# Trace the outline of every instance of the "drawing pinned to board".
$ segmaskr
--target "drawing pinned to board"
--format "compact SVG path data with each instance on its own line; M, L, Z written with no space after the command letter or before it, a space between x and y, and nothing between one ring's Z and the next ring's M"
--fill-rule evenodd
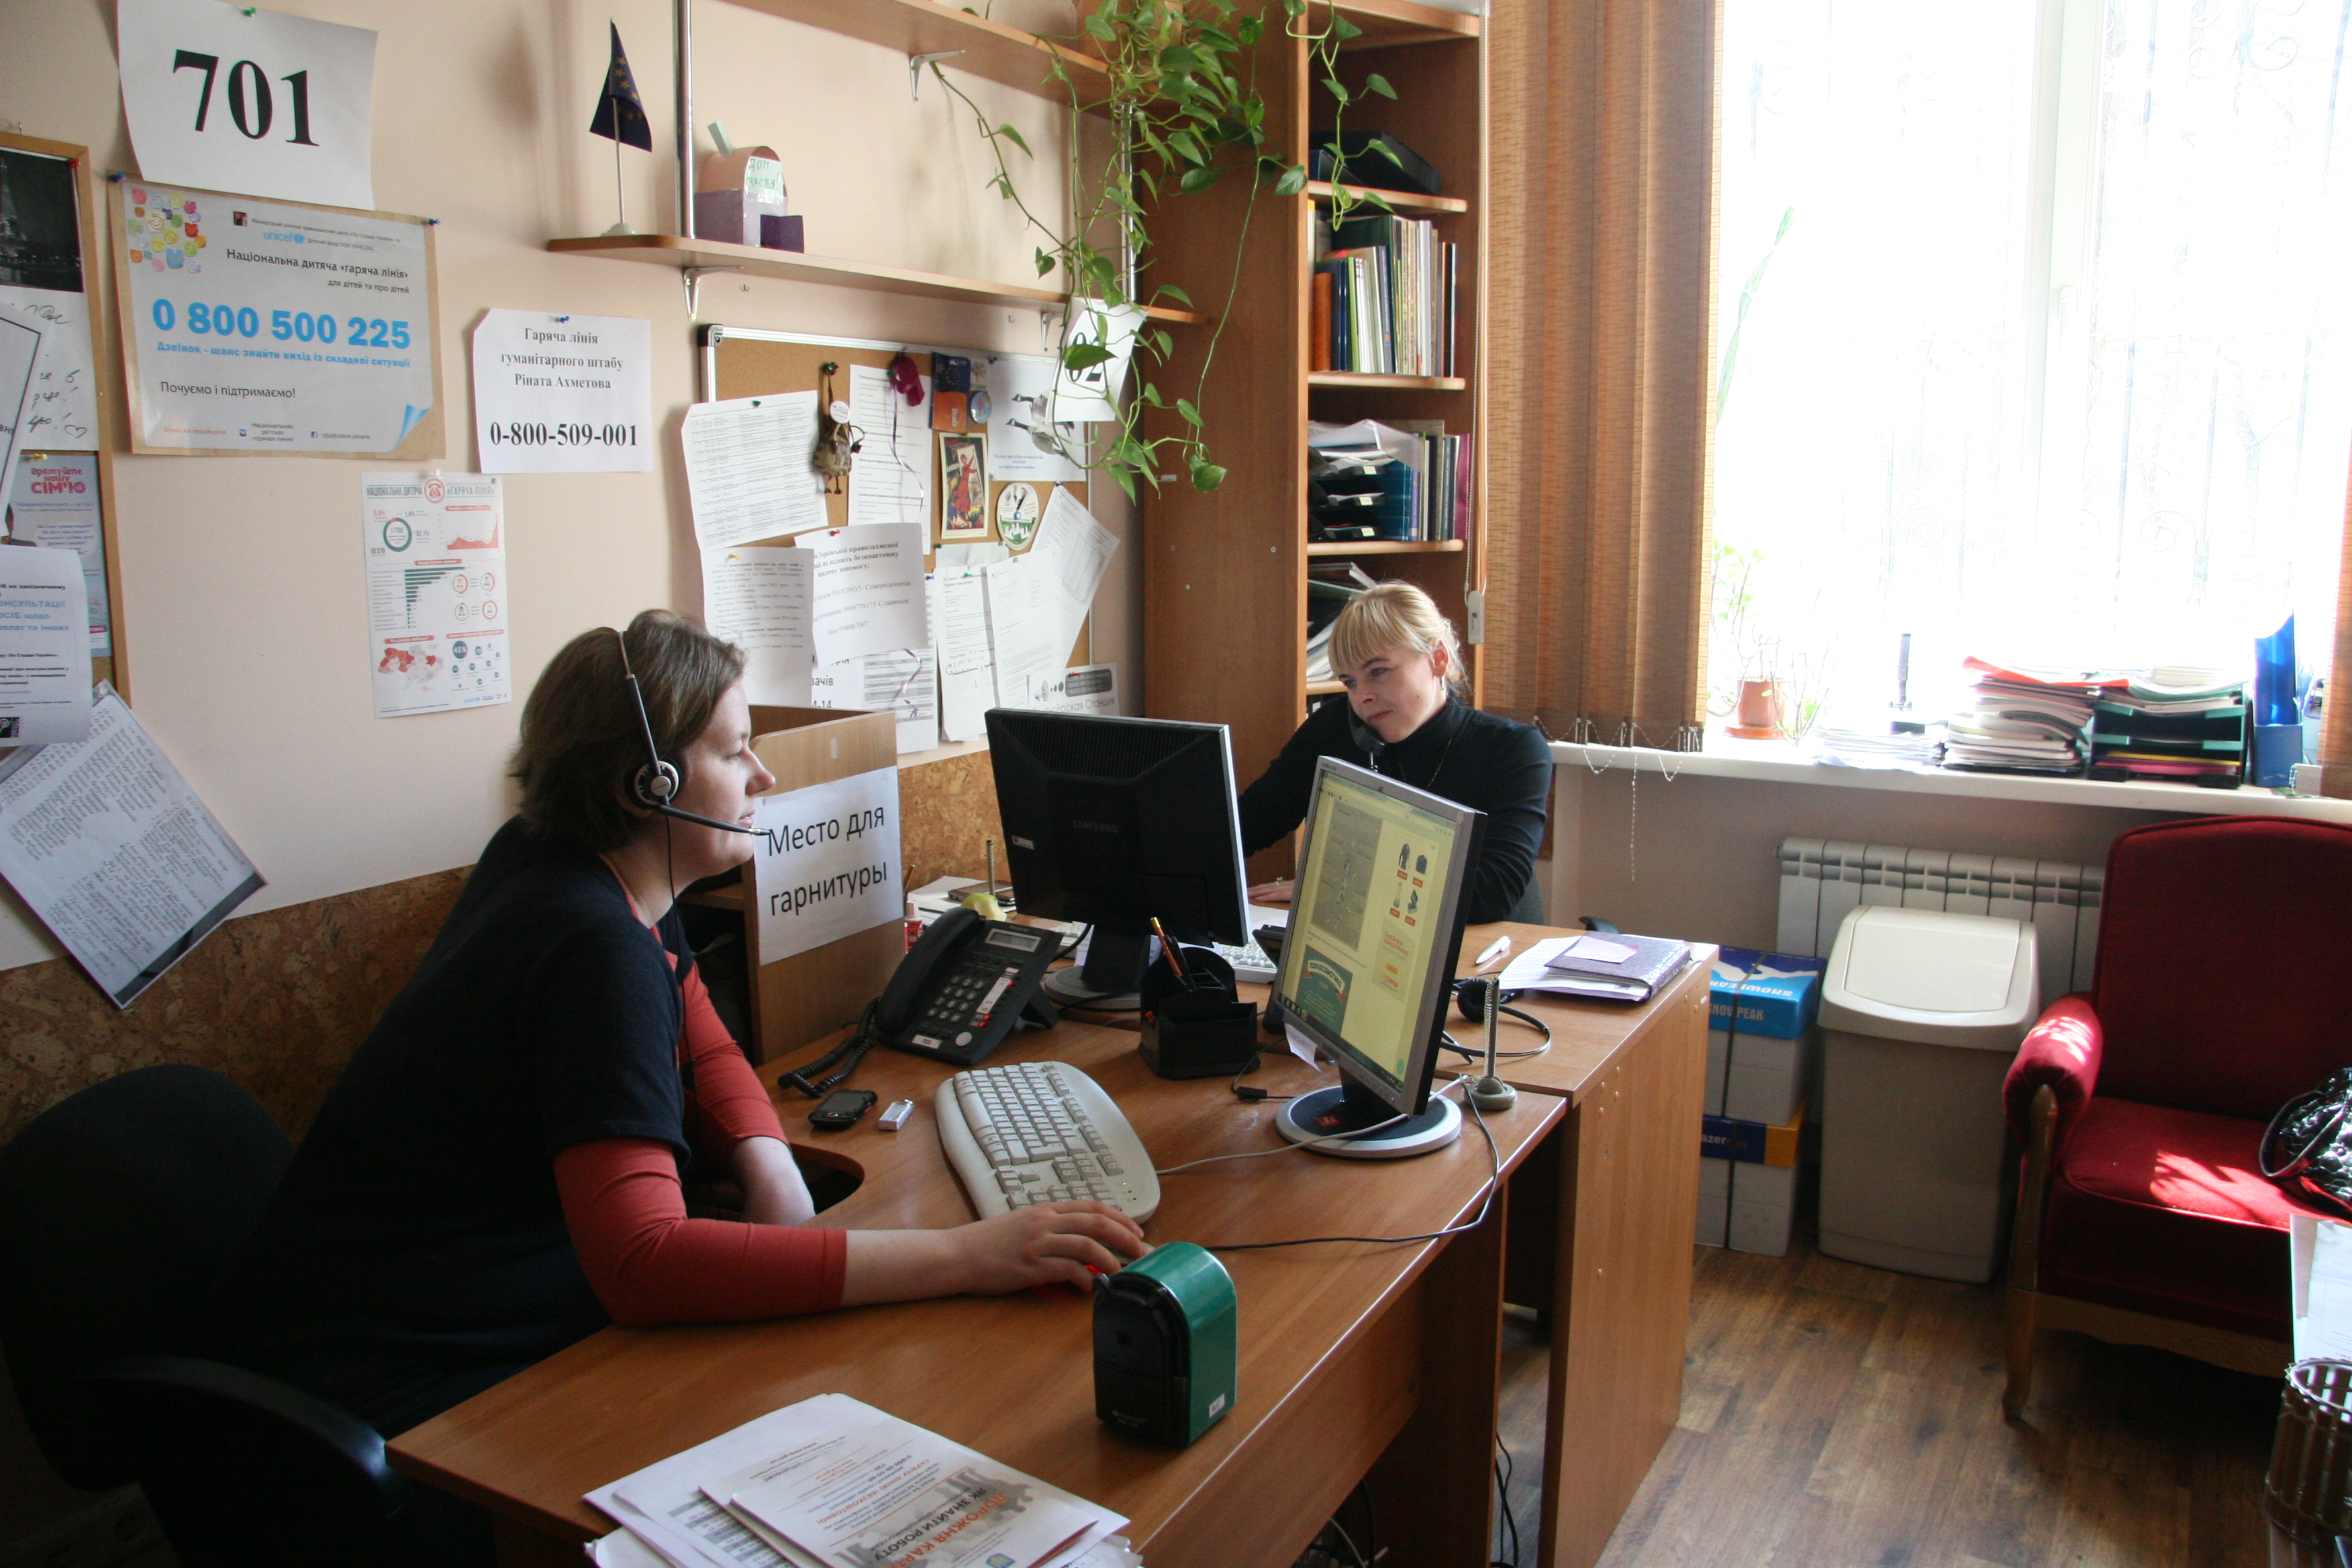
M1008 550L1015 552L1027 550L1035 535L1042 515L1042 506L1035 488L1024 480L1005 484L995 499L995 520L998 535Z
M985 437L978 435L946 435L939 437L941 486L940 538L943 541L982 539L989 533L988 484Z

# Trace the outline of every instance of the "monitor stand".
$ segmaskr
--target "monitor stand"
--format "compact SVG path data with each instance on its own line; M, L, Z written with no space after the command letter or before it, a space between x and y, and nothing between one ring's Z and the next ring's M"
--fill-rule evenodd
M1114 931L1098 922L1093 930L1085 963L1048 973L1042 987L1057 1007L1109 1011L1140 1011L1139 989L1150 960L1152 937L1148 931Z
M1283 1137L1328 1156L1363 1160L1402 1159L1432 1152L1459 1139L1462 1113L1453 1100L1433 1093L1423 1114L1398 1120L1395 1109L1350 1080L1338 1087L1313 1091L1285 1103L1276 1123ZM1358 1129L1380 1129L1350 1137ZM1341 1142L1313 1142L1336 1138Z

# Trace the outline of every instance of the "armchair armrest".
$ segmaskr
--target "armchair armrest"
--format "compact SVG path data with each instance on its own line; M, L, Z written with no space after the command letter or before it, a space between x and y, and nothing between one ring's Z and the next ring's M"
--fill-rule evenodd
M2103 1054L2103 1031L2087 995L2077 994L2062 997L2049 1005L2021 1045L2004 1081L2004 1105L2008 1122L2022 1144L2032 1146L2032 1109L2037 1090L2046 1086L2053 1090L2056 1105L2056 1122L2052 1142L2052 1154L2061 1153L2095 1088Z

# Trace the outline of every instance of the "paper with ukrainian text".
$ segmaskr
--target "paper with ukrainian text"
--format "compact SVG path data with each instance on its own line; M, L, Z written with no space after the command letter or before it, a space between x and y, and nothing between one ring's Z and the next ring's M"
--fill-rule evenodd
M694 526L703 551L797 535L828 525L822 480L812 465L817 434L817 393L813 391L696 404L688 409L681 435Z
M376 717L409 716L510 701L509 610L499 479L491 475L386 472L362 474L362 534L371 638L368 647Z
M705 624L713 635L736 645L746 656L745 684L747 699L755 705L809 707L812 687L809 595L814 552L802 547L738 546L702 552Z
M487 311L473 333L472 357L478 463L485 473L646 471L653 466L650 380L650 322L644 319L493 310Z
M264 884L262 877L107 683L100 682L91 697L89 738L80 742L21 749L0 759L0 873L118 1007L126 1007Z
M16 545L0 549L0 746L78 742L89 737L91 721L91 674L85 584L79 557L71 550Z

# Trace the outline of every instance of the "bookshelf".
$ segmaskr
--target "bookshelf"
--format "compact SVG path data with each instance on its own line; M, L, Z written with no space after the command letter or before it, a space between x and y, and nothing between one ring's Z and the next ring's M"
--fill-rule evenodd
M1157 258L1147 279L1179 284L1200 310L1225 315L1220 329L1178 334L1174 357L1154 377L1162 387L1192 385L1213 335L1217 342L1202 409L1212 458L1229 470L1220 489L1202 496L1178 477L1145 497L1145 710L1153 716L1226 722L1232 727L1237 780L1245 785L1272 758L1304 717L1307 698L1341 689L1337 683L1305 680L1308 563L1355 559L1371 577L1416 583L1462 627L1467 590L1483 585L1485 571L1485 304L1487 108L1481 18L1400 0L1338 0L1338 11L1364 31L1340 56L1339 75L1354 88L1376 71L1395 87L1396 101L1360 99L1347 115L1349 129L1391 131L1441 171L1444 192L1437 197L1389 195L1395 212L1437 223L1437 239L1461 247L1455 376L1414 377L1309 371L1309 275L1314 213L1332 201L1332 186L1317 181L1296 197L1281 197L1234 176L1153 215ZM1450 432L1473 432L1474 487L1468 540L1433 542L1309 543L1306 510L1307 419L1443 420ZM1272 27L1257 47L1256 75L1285 160L1303 162L1308 146L1329 133L1329 102L1304 44ZM1472 698L1482 692L1483 649L1467 649ZM1287 849L1275 849L1255 865L1260 876L1287 868ZM1244 234L1241 289L1223 305ZM1150 435L1176 435L1173 418L1146 425ZM1319 23L1332 0L1320 0L1307 19Z

